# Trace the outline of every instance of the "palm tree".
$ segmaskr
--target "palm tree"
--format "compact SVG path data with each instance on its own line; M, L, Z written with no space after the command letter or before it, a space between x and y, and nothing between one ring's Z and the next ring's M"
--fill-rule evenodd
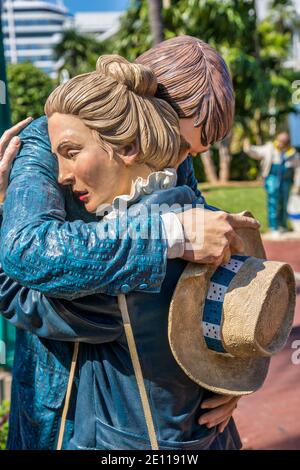
M56 45L54 50L55 58L62 61L62 66L60 67L60 71L64 69L68 71L70 78L78 74L90 71L94 69L97 58L105 52L105 43L99 41L95 38L91 36L79 33L74 29L65 30L59 43Z
M149 18L153 40L153 44L155 45L163 41L164 39L164 29L162 17L162 0L148 0L149 14Z

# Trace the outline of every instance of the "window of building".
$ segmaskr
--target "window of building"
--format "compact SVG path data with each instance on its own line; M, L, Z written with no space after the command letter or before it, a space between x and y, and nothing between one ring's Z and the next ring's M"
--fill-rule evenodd
M41 26L62 25L64 22L64 20L56 20L44 19L46 20L40 19L33 20L29 19L24 20L17 20L13 23L16 27L21 26ZM4 19L3 23L3 27L8 27L8 21Z
M32 62L43 61L52 61L53 59L52 55L42 55L38 56L38 55L36 56L29 56L31 57L25 56L18 56L18 62L22 63L28 61Z

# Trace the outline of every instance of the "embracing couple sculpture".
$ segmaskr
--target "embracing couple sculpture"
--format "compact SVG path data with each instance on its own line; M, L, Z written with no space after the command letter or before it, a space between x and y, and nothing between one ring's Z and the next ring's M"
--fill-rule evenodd
M288 265L265 261L256 220L245 215L231 215L207 205L197 186L191 155L201 153L230 132L234 113L234 96L230 76L224 61L214 49L196 38L182 36L164 42L143 55L133 64L118 56L101 56L94 72L75 77L53 91L45 106L45 116L29 124L18 139L13 137L22 127L22 123L6 133L0 141L2 161L1 192L5 197L1 235L0 312L17 328L8 449L239 449L241 444L232 416L239 397L260 388L266 375L270 357L283 347L291 326L294 307L294 278ZM153 206L165 208L159 212L150 210ZM9 167L15 156L7 187Z

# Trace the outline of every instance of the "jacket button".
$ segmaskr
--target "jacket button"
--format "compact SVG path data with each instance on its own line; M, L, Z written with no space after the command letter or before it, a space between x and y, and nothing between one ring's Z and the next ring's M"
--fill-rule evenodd
M148 284L141 284L139 287L141 290L146 289L148 286Z
M129 292L130 290L130 286L127 284L123 284L121 287L121 292L125 294Z

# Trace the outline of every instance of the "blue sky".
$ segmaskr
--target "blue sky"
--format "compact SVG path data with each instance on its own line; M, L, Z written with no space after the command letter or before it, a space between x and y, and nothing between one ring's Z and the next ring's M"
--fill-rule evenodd
M64 0L65 5L67 6L72 13L79 11L120 11L124 10L127 6L130 0Z

